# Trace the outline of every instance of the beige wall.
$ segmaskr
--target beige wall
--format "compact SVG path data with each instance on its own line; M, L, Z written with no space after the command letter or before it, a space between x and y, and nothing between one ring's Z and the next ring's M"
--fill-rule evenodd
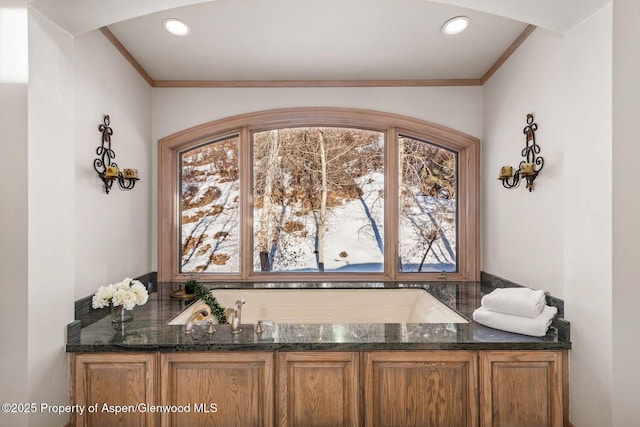
M640 157L640 145L638 141L638 121L640 113L640 58L638 54L640 47L640 0L614 0L613 5L613 224L613 323L612 327L613 347L613 419L615 426L625 426L640 425L640 370L636 368L640 346L638 339L638 302L640 298L640 273L638 260L640 253L640 191L636 179L638 169L637 161Z
M483 87L482 188L482 270L534 288L544 289L559 297L563 298L563 202L564 174L563 155L565 115L562 96L563 86L563 59L562 36L538 28ZM537 124L536 141L540 146L545 163L532 192L527 191L524 184L507 191L497 179L501 165L511 165L516 169L522 159L521 152L525 145L523 130L527 113L532 113Z
M67 357L64 352L65 332L64 326L73 319L73 172L73 141L70 137L72 118L72 38L37 13L27 13L26 2L3 2L0 8L0 20L11 14L11 20L2 22L1 44L12 47L9 51L13 65L20 64L19 70L8 71L5 63L0 74L2 121L2 188L2 206L0 210L2 285L1 322L2 368L1 383L2 402L43 402L62 403L68 401ZM0 425L62 425L67 417L1 413Z
M27 205L27 137L28 112L27 108L28 82L27 32L28 20L26 1L0 3L0 46L14 46L13 50L0 49L0 271L0 291L4 297L0 298L0 351L2 362L0 366L0 402L28 401L27 378L27 361L25 357L27 346L27 305L28 293L27 230L28 224ZM0 413L0 425L27 426L27 419L18 415Z
M151 88L102 34L97 30L75 37L74 43L74 90L75 185L75 210L77 229L75 240L75 299L92 294L100 286L151 271L151 212L156 210L151 200L151 189L156 187L151 172L152 157L151 124ZM137 168L141 178L133 190L121 191L115 183L109 194L105 193L103 184L94 170L93 163L102 136L98 129L105 114L109 114L113 131L112 147L116 154L115 162L121 167Z
M612 284L612 252L611 233L613 209L611 197L612 187L612 152L611 89L612 75L611 54L611 9L608 5L565 34L566 97L567 101L566 120L564 220L565 254L565 300L566 316L572 323L573 350L570 358L571 420L577 426L612 426L612 344L611 340L613 307L611 298Z
M45 402L60 403L68 401L67 383L68 385L67 357L64 351L65 339L65 325L73 320L74 284L74 239L76 232L74 225L74 189L73 96L73 38L37 12L29 10L29 79L28 102L28 169L27 173L28 221L27 243L28 247L28 303L22 309L27 312L28 348L25 357L28 365L26 376L29 402ZM28 414L29 426L61 425L67 417L53 414Z
M92 294L98 286L151 270L150 234L151 190L151 90L146 83L98 32L83 34L75 39L23 2L13 1L0 4L0 43L12 49L1 49L3 65L0 69L0 150L0 193L0 261L3 297L0 301L0 341L2 360L0 367L0 402L29 402L63 405L69 402L65 326L74 319L74 300ZM111 114L118 164L139 168L142 179L133 191L125 192L115 189L107 197L92 166L100 140L98 126L106 113ZM65 414L0 414L0 425L62 426L68 418ZM10 34L4 20L10 8L12 28ZM7 55L19 68L8 69L5 60Z
M565 299L565 314L571 325L573 350L570 355L570 419L574 425L582 427L612 426L612 395L612 255L611 232L613 211L611 197L612 184L611 61L611 6L607 5L562 36L540 29L536 30L484 87L483 171L482 270L537 288L545 289ZM522 134L523 118L527 112L533 112L538 123L537 141L542 148L545 166L531 194L523 188L505 191L495 179L501 163L509 164L507 158L516 159L523 142Z

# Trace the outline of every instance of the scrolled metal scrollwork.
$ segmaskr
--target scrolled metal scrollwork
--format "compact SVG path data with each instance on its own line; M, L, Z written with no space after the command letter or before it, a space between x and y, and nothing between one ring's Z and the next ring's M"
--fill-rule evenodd
M117 163L112 160L117 156L111 146L111 138L113 131L110 125L110 115L104 115L103 124L99 124L99 131L102 133L101 144L96 150L96 154L100 157L94 159L93 166L95 170L103 182L106 193L110 192L114 181L118 181L118 186L123 190L128 190L133 189L138 178L136 177L125 177L118 167Z
M534 120L533 114L528 113L526 119L527 125L522 129L525 136L525 146L520 153L524 159L519 164L518 168L512 176L501 176L500 179L504 187L510 189L518 186L522 177L527 181L526 188L531 192L533 188L535 179L544 166L544 161L543 157L539 156L541 150L540 146L536 143L535 136L538 127Z

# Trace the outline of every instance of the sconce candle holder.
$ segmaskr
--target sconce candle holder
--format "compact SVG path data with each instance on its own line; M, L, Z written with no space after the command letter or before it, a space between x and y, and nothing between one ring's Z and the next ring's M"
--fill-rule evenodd
M499 178L505 188L510 189L518 186L522 177L527 181L526 188L531 192L534 186L534 181L544 166L544 159L538 155L540 152L540 147L535 140L535 133L537 127L532 114L527 114L527 124L522 131L525 135L525 147L521 153L525 160L521 161L518 168L514 174L512 166L502 166Z
M102 180L107 194L111 189L114 182L116 180L121 190L130 190L134 188L135 184L139 179L137 169L126 169L120 170L116 162L111 161L115 158L115 153L111 147L111 138L113 131L110 126L110 119L109 115L104 115L103 124L99 125L99 130L102 134L101 146L97 147L96 154L101 157L94 160L94 169Z

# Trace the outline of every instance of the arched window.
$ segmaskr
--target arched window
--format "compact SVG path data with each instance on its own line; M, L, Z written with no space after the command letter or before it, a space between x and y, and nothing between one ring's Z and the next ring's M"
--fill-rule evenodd
M478 203L479 167L479 140L465 134L420 120L384 113L361 110L330 108L297 108L253 113L210 122L164 138L159 143L159 263L159 281L175 281L197 276L200 280L267 281L337 280L344 281L421 280L479 280Z

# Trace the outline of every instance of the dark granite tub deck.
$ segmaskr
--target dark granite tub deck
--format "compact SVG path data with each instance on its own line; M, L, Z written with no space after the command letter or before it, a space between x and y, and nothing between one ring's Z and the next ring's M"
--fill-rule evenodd
M229 325L215 325L216 332L209 334L205 326L197 326L193 334L184 334L184 326L168 326L166 322L192 302L172 299L170 293L183 285L174 283L158 283L156 292L151 292L148 304L134 308L134 320L121 324L113 324L105 311L100 314L88 310L68 327L66 352L92 352L153 351L167 352L190 351L294 351L317 350L347 351L372 350L546 350L571 348L568 322L556 317L545 338L531 337L497 330L483 326L471 320L472 311L479 306L482 295L490 289L477 282L330 282L309 282L305 283L258 283L206 284L212 288L295 288L301 290L315 288L422 288L468 319L468 324L443 323L439 324L346 324L338 323L316 324L279 324L264 327L264 332L258 336L254 331L255 325L245 324L240 334L231 334ZM150 284L152 290L157 286Z

